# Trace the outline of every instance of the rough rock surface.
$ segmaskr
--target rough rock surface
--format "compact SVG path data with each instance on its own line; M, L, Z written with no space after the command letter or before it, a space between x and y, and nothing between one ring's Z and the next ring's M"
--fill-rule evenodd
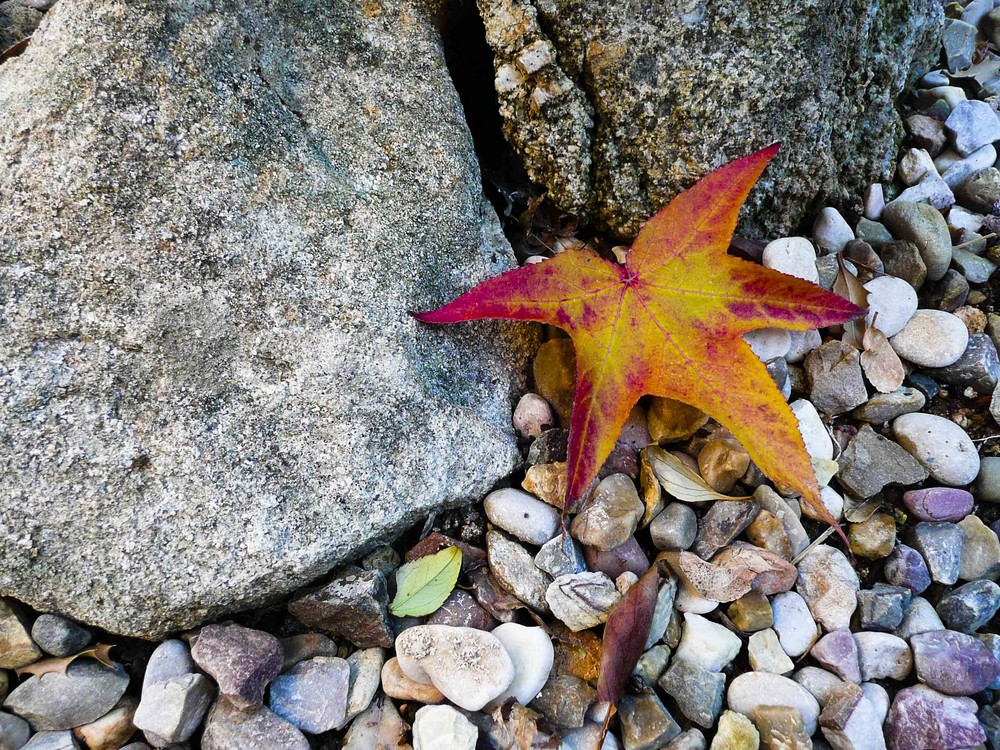
M751 197L743 230L771 237L789 233L815 201L843 202L875 177L891 175L902 126L892 102L907 80L910 64L926 68L936 54L942 20L940 4L932 0L793 0L776 13L773 3L756 0L603 3L595 0L477 0L495 56L496 84L505 131L533 178L566 210L590 215L617 234L633 237L643 221L682 189L713 168L781 139L784 148Z
M335 5L296 0L200 3L144 0L81 0L54 6L25 53L0 67L0 378L0 473L7 481L0 499L0 593L114 631L151 638L291 591L433 510L472 499L513 468L517 458L509 411L530 341L526 328L470 326L437 330L414 323L406 310L432 307L511 265L513 257L483 193L471 141L429 5L405 0Z

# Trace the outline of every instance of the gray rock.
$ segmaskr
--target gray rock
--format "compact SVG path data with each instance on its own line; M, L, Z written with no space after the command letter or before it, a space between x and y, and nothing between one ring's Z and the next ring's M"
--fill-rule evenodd
M140 702L132 721L156 747L163 747L188 741L200 726L215 696L215 686L201 674L188 674L144 686Z
M495 59L496 83L505 133L535 181L542 184L560 207L573 213L587 212L618 235L633 237L644 220L700 174L777 139L783 142L782 154L764 176L748 204L746 230L756 236L786 236L811 205L839 205L893 166L884 156L894 152L902 130L891 103L904 86L914 59L922 70L939 51L941 7L930 0L885 3L868 0L795 0L776 15L772 4L739 0L687 4L667 12L647 13L641 4L570 0L531 3L526 0L505 0L479 4ZM694 95L677 98L673 83L682 79ZM545 53L528 65L521 59L541 46ZM774 60L782 60L781 82L773 78ZM816 185L827 186L816 196Z
M950 629L966 633L973 633L988 623L1000 608L1000 586L993 581L985 580L977 580L965 584L946 594L938 603L936 610L945 625Z
M925 632L945 629L945 628L933 606L925 598L917 596L913 598L910 605L905 612L903 620L894 634L904 639L909 639L914 635Z
M294 617L307 626L320 628L345 638L360 648L379 647L390 647L393 641L388 612L388 587L384 576L378 571L347 567L337 572L330 582L320 589L292 601L287 608Z
M582 549L576 541L570 538L568 544L565 536L561 534L542 546L534 558L535 566L549 575L553 578L568 574L586 572L586 564Z
M1000 378L1000 358L993 342L986 333L976 333L969 336L967 347L962 356L952 364L945 367L924 369L924 373L938 382L971 387L981 394L992 393Z
M575 676L567 674L563 675L555 675L548 681L539 694L531 703L531 707L539 711L558 728L578 728L584 726L587 710L596 697L596 691L585 681Z
M626 474L612 474L602 480L573 520L570 527L572 535L583 544L604 551L615 549L625 543L635 531L643 515L644 506L638 495L634 482Z
M856 592L860 589L859 579L854 567L842 552L828 545L818 545L805 554L799 563L799 577L795 588L806 602L815 620L821 624L825 630L830 631L848 626L857 604Z
M964 542L964 536L961 529L953 523L941 522L920 522L913 528L911 544L924 558L933 581L949 585L955 583L959 578L962 547Z
M43 731L36 734L20 750L79 750L80 746L77 742L72 731L67 730L62 731Z
M726 677L721 673L708 671L697 665L683 659L675 658L666 672L660 679L658 683L661 688L676 701L678 708L685 717L705 728L712 728L721 711Z
M196 666L190 655L190 650L185 640L171 639L160 644L152 653L146 665L143 681L143 691L148 686L196 672Z
M32 35L44 16L38 10L28 7L23 3L16 0L8 0L0 3L0 50L5 50L23 39Z
M955 195L949 183L941 177L934 175L930 175L917 184L905 189L892 201L888 205L907 202L925 203L936 209L942 210L955 204Z
M448 625L455 627L470 627L485 630L490 630L498 624L493 618L483 607L478 604L473 596L467 592L456 588L451 593L442 605L427 618L426 624ZM354 653L364 653L360 651Z
M921 392L914 388L904 386L897 390L890 393L876 393L864 404L853 411L852 415L856 418L877 425L884 424L904 414L920 411L926 403L926 398Z
M818 213L813 226L813 239L820 253L826 255L839 253L856 237L854 232L837 209L830 207L825 207Z
M1000 503L1000 457L980 457L980 472L971 488L977 500L992 503Z
M241 711L224 698L218 698L209 713L201 741L201 750L259 750L264 747L273 750L309 750L309 744L302 732L265 707L259 707L248 712Z
M262 705L264 691L268 683L278 676L283 662L283 651L277 638L269 633L236 625L209 625L202 629L191 652L192 657L196 664L216 681L222 694L238 708L247 709Z
M887 244L894 240L893 236L882 223L863 217L858 221L855 231L858 239L866 242L878 252Z
M60 658L78 652L87 646L91 640L90 632L73 622L57 615L43 614L38 617L33 624L31 633L32 638L39 647L47 653Z
M13 479L0 501L0 593L114 631L151 638L281 597L436 511L480 496L519 463L509 410L535 335L533 329L487 324L434 329L410 319L407 310L432 308L513 264L493 208L484 200L471 138L444 61L436 10L411 0L387 0L376 14L295 0L230 2L210 6L122 0L83 0L57 5L26 52L0 68L0 197L0 284L4 289L0 432L14 437L0 451L0 473ZM102 597L92 595L97 576L104 580ZM76 519L73 535L63 533L67 517Z
M953 247L952 264L970 283L979 284L986 283L997 270L997 265L989 259L982 257L962 248Z
M923 306L935 311L953 312L964 304L970 292L970 286L968 280L957 271L950 268L942 279L928 284L923 288Z
M850 441L838 460L839 465L838 478L842 486L849 492L859 498L872 497L888 485L909 485L925 480L929 475L928 471L905 449L893 441L878 434L868 425L864 425Z
M656 516L649 525L650 536L655 547L660 550L677 549L685 550L690 548L694 542L698 532L698 523L697 516L691 507L681 502L675 502L666 506L663 511Z
M3 703L4 708L29 721L34 729L56 731L73 728L96 720L112 709L124 693L129 683L129 678L121 664L108 668L91 659L77 660L68 667L65 674L47 674L42 677L32 676L13 690Z
M927 279L935 281L941 278L948 269L952 255L952 246L947 224L937 209L924 203L904 202L894 202L886 206L882 216L882 221L896 237L913 242L917 247L927 269Z
M706 739L703 733L698 728L692 728L683 732L672 740L663 750L704 750L708 747Z
M949 161L949 165L944 170L941 176L944 181L954 189L959 186L972 175L985 169L992 167L998 155L995 148L992 144L984 146L969 156ZM957 152L949 151L941 156L948 155L958 157ZM946 113L947 108L942 107Z
M329 731L342 725L346 717L350 670L349 663L345 659L326 657L317 657L300 663L290 671L276 678L271 685L269 706L274 713L305 732L315 734Z
M897 240L887 244L881 249L880 253L886 273L904 279L915 289L919 290L927 278L927 267L916 244L907 240Z
M942 38L949 71L953 73L971 66L975 50L977 30L974 25L955 19L948 19L945 23L944 33Z
M754 501L733 500L735 501L714 502L701 519L700 526L693 548L694 552L703 559L708 560L742 533L760 513L761 505Z
M958 102L945 122L945 128L952 139L956 150L963 156L968 156L982 147L1000 139L1000 122L995 111L986 102L973 100ZM951 25L945 32L946 46L949 36L957 36L954 25Z
M893 423L892 428L898 442L919 461L929 472L931 477L943 484L954 486L964 486L974 481L979 472L980 462L977 448L963 428L948 418L924 413L913 413L899 417Z
M968 176L955 191L962 205L970 209L991 214L1000 197L1000 171L993 167L989 167ZM975 104L985 106L1000 127L1000 121L996 121L996 116L984 102L967 102L961 104Z
M583 572L559 576L549 585L545 594L545 598L554 616L575 632L592 628L606 621L613 606L617 603L621 596L611 579L603 573Z
M858 351L849 345L837 340L833 340L826 343L809 353L805 361L805 369L809 380L810 390L809 399L820 412L832 415L840 414L863 404L867 399L867 391L860 366Z
M525 548L493 530L487 533L487 549L490 569L500 584L522 602L538 612L548 612L549 608L546 602L546 591L552 579L544 572L535 566L533 557Z
M27 721L17 716L4 712L0 712L0 747L3 750L19 750L28 740L31 734L31 729Z
M908 607L912 596L911 590L905 587L876 583L873 589L858 591L858 618L861 629L888 632L892 632L901 624L905 611Z
M619 709L619 718L621 725L621 734L624 746L630 750L657 750L681 733L681 728L657 696L651 693L644 693L636 696L625 696L621 701Z

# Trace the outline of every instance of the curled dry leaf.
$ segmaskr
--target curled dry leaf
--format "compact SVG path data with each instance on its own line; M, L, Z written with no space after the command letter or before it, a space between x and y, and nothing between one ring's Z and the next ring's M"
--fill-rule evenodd
M492 716L494 723L490 733L491 746L496 747L500 750L555 750L561 745L558 736L549 728L543 715L510 699L494 710Z
M837 259L839 270L833 286L833 292L847 299L859 308L868 309L868 293L857 277L846 265L843 257L838 254ZM845 323L843 341L859 350L864 348L863 343L866 327L866 318L862 316Z
M881 502L878 498L873 498L865 500L860 500L844 493L844 516L847 521L851 523L862 523L867 520L877 511L883 506Z
M704 560L693 553L685 551L668 551L661 554L658 559L664 559L684 585L694 590L700 597L719 602L730 602L740 598L749 592L758 573L740 560L737 564L725 567Z
M678 458L659 447L651 446L645 450L646 458L652 472L664 490L675 498L684 502L694 503L721 500L747 500L748 496L735 497L722 494L713 489L699 474L687 466Z
M105 666L110 667L115 666L110 657L110 650L115 646L107 644L99 644L93 647L69 656L60 658L49 658L38 661L16 670L17 677L28 674L40 677L45 674L54 673L65 675L68 667L76 660L82 658L93 658Z
M604 727L615 711L624 691L625 686L642 653L651 626L659 589L660 569L655 563L626 593L612 609L605 627L596 700L612 704Z
M872 325L864 332L863 341L864 347L860 357L860 362L866 376L871 384L881 393L890 393L901 387L905 374L901 360L891 346L886 336L877 326L877 313Z
M770 551L745 542L736 542L718 551L711 563L730 571L743 570L753 575L752 588L766 595L771 595L789 590L797 579L797 569L789 561Z
M644 512L641 524L643 528L649 525L653 519L665 506L660 483L650 464L648 454L648 447L640 452L639 474L640 492L644 506Z

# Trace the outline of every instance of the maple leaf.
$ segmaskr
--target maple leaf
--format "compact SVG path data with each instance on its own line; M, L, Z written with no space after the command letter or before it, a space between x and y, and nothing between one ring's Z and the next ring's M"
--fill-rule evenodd
M587 249L568 249L548 260L509 271L482 283L441 308L413 315L422 322L441 324L488 318L537 321L567 330L576 350L577 376L568 443L566 510L584 495L612 449L632 406L646 394L676 399L701 409L726 427L742 443L758 467L778 485L794 488L829 523L837 525L820 501L819 488L794 415L769 374L741 336L750 331L766 327L805 330L843 323L865 314L857 305L808 282L727 254L742 203L779 146L774 145L714 170L675 198L646 223L628 251L624 264L614 263Z

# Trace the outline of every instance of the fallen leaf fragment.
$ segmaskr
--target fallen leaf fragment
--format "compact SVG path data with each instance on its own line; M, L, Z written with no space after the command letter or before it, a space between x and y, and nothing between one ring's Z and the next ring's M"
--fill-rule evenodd
M668 551L661 554L658 559L665 559L673 572L677 575L683 586L693 589L700 597L722 603L735 601L750 591L758 572L745 565L738 564L727 568L704 560L693 553L685 551Z
M663 489L675 498L684 502L695 503L719 500L747 500L749 496L730 496L717 492L697 473L672 454L658 447L652 446L646 449L646 459L652 472Z
M396 571L397 593L390 606L391 613L399 617L412 616L417 617L430 614L439 609L454 589L461 569L462 553L458 547L447 547L439 552L421 557L406 563Z
M863 336L863 350L860 356L860 363L869 382L881 393L890 393L901 387L905 376L904 368L899 357L891 346L886 336L877 326L877 314L872 326L868 327Z
M856 275L848 268L842 255L837 255L838 273L833 286L834 293L849 300L860 308L868 309L868 293ZM843 342L857 349L863 349L863 341L866 328L866 317L860 317L844 323L844 331Z
M16 670L17 677L28 674L40 677L45 674L53 673L65 675L68 667L76 660L82 658L93 658L106 667L115 667L110 658L110 651L114 646L110 644L99 644L93 647L69 656L60 658L49 658L38 661Z

